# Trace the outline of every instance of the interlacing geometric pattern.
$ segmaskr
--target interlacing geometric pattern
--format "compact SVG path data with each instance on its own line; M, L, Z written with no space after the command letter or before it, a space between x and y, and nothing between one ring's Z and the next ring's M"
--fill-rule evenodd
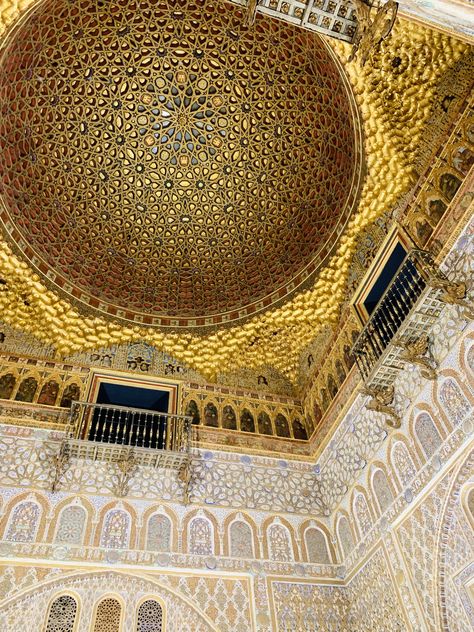
M347 618L342 629L352 632L406 632L409 628L391 576L383 551L379 548L364 567L363 572L359 572L350 583L346 591L346 597L348 601Z
M230 527L230 553L232 557L251 559L255 557L252 532L249 525L242 521L234 521Z
M63 557L65 547L50 546L54 536L53 528L41 529L37 545L2 543L2 553L16 551L31 563L32 574L25 579L26 569L9 566L9 574L0 567L0 598L5 594L6 612L0 611L0 630L9 616L19 632L24 632L25 602L45 620L49 605L59 590L70 590L80 598L83 621L102 598L110 596L110 586L118 596L132 594L125 582L140 587L132 616L128 603L123 606L123 630L136 629L138 605L157 594L167 611L167 630L183 632L188 628L171 625L169 602L164 594L166 586L204 611L216 628L225 632L253 629L246 616L241 616L239 627L234 623L249 603L242 591L243 579L229 579L232 573L247 575L256 588L261 576L271 592L270 582L280 595L268 595L277 609L279 630L350 630L354 632L401 632L407 629L440 629L437 596L451 608L464 609L465 558L471 531L467 522L458 528L445 511L447 496L450 504L468 501L452 484L455 452L472 439L472 420L467 419L456 425L457 413L465 409L462 399L451 416L440 416L435 407L447 375L454 379L470 402L468 373L463 371L473 331L466 328L458 333L458 344L438 367L439 380L426 383L422 393L409 389L416 396L400 430L392 433L373 463L368 463L354 490L349 490L336 516L329 519L328 537L338 534L336 557L329 576L327 567L317 570L304 564L322 540L311 542L311 529L316 526L326 533L324 526L287 508L285 517L274 517L270 522L263 511L231 511L212 506L212 498L206 494L198 504L207 506L205 511L194 504L173 514L172 502L132 498L114 504L131 515L137 510L131 550L118 553L115 559L135 566L133 575L126 579L124 571L108 572L102 584L93 584L87 567L73 579L60 579L71 572L70 563L57 559L57 569L41 570L46 552ZM3 529L7 530L10 519L20 502L36 502L41 507L40 524L46 517L51 527L70 504L79 502L89 509L86 532L94 532L85 538L83 550L70 555L80 563L110 564L113 557L101 559L96 535L107 518L107 509L113 506L104 487L94 498L89 470L74 490L67 480L59 494L50 494L44 487L25 499L25 487L41 486L45 479L44 468L34 480L32 470L38 466L35 449L25 449L25 437L30 434L38 445L38 430L26 427L3 426L1 449ZM415 433L418 410L424 410L444 434L443 444L438 455L447 465L436 482L436 461L427 462ZM141 550L147 531L147 520L163 510L173 522L173 554L153 556ZM234 521L247 521L254 535L256 560L229 559L227 550ZM418 472L408 484L414 497L411 501L391 458L396 445L405 445ZM202 540L213 545L211 558L190 554L189 526L194 517L209 525ZM21 483L14 489L6 475L15 467L15 458L23 459ZM359 519L357 498L367 497L373 522ZM396 499L381 517L386 501L378 502L376 492L389 483L391 491L383 493ZM156 574L159 587L150 591L136 575ZM445 582L436 579L440 541L447 550L440 576ZM203 465L212 463L219 455L201 451ZM238 454L244 469L259 458ZM279 461L281 473L299 469L297 465ZM236 454L221 460L221 468L234 466ZM384 484L377 483L373 466L383 473ZM447 626L458 632L467 632L468 626ZM466 462L465 477L471 477L472 469ZM269 560L288 554L290 561ZM367 523L367 527L356 529L353 522ZM318 585L332 577L331 587ZM318 607L322 597L327 597L323 610ZM74 500L74 491L88 498ZM142 472L136 483L140 486L145 477ZM265 547L273 541L271 556ZM276 462L266 457L267 468ZM279 577L277 582L268 581L269 576ZM451 591L460 593L456 602ZM237 476L233 485L242 486ZM267 632L271 624L258 630ZM267 483L261 475L260 486ZM191 573L188 564L196 564ZM261 610L272 614L265 605ZM363 540L360 532L368 530Z
M453 379L449 378L442 385L440 391L440 400L444 406L447 413L456 424L460 423L471 409L471 406L462 393L458 385Z
M435 563L437 598L438 611L440 615L440 626L453 632L471 632L474 613L474 605L472 601L472 578L474 574L474 541L472 536L474 515L474 505L469 506L469 497L461 502L466 486L470 491L470 496L474 501L474 488L472 488L472 474L474 463L474 453L471 449L459 469L452 483L448 499L444 506L444 516L438 538L438 558Z
M108 512L104 522L104 526L101 536L101 546L108 548L126 548L128 544L130 528L130 515L126 512L120 509L116 509Z
M120 628L121 610L121 606L118 600L113 598L105 598L98 604L94 627L94 632L119 632Z
M37 573L35 582L15 597L5 606L0 602L0 629L4 632L30 632L32 620L45 621L50 603L57 597L58 591L74 592L80 599L80 618L76 632L96 632L93 627L98 604L105 598L114 600L117 594L123 599L121 632L131 632L137 629L138 612L141 604L150 600L157 601L155 595L159 595L159 602L162 607L163 628L166 613L166 632L246 632L252 629L251 596L250 578L220 578L210 575L199 576L184 573L174 574L156 572L140 577L135 573L103 571L99 572L59 573L57 569L47 570L46 582L40 579L45 575L36 567L32 567L32 573ZM11 571L12 567L0 566L0 586L7 576L4 570ZM22 583L29 570L25 567L19 567L17 573ZM150 632L156 632L151 626L153 622L149 620ZM156 623L158 612L154 609Z
M404 443L400 442L397 442L394 447L392 453L393 464L403 486L407 485L410 480L416 475L416 468L410 455Z
M46 627L45 632L73 632L77 609L77 602L71 595L62 595L53 601L51 605Z
M337 587L312 584L283 582L273 581L271 585L279 632L306 632L310 631L339 632L344 628L342 627L347 609L347 604L344 591ZM323 622L324 627L320 627Z
M212 528L208 520L204 518L195 518L190 522L189 533L189 549L191 553L199 555L209 555L213 553L212 532Z
M316 528L310 528L305 531L305 540L309 561L322 564L330 564L331 562L328 551L326 539L322 531Z
M167 516L160 514L154 514L148 521L146 546L147 550L156 551L167 551L170 549L171 527L171 522Z
M268 534L269 558L273 560L284 561L291 561L293 558L290 541L290 535L287 528L280 524L274 524L269 527Z
M443 506L446 493L449 487L450 476L448 473L432 491L430 495L420 504L400 526L397 530L397 538L402 552L407 563L409 572L412 578L414 588L418 593L419 601L422 605L423 613L429 625L429 629L435 630L436 626L434 578L433 567L436 557L436 536L443 514Z
M389 44L383 46L382 62L374 69L368 64L362 72L358 63L349 64L348 70L356 85L357 97L367 119L366 134L369 163L369 177L364 192L357 221L349 224L337 256L332 258L330 268L309 293L298 293L287 307L268 311L237 328L223 328L218 336L181 333L165 338L162 332L145 327L134 330L103 319L93 320L81 316L65 301L60 300L39 283L28 268L23 268L4 242L0 244L2 259L0 263L1 274L8 282L8 287L0 296L4 319L13 325L33 332L65 354L128 340L144 339L166 350L181 361L190 362L192 367L213 380L218 373L237 366L259 367L263 358L294 380L299 353L316 335L322 324L335 322L338 307L343 299L345 284L352 255L358 247L356 237L365 226L393 207L410 184L411 164L419 153L420 138L425 138L424 125L430 116L434 103L440 109L438 82L444 76L449 84L449 68L458 61L465 49L462 44L412 23L405 24L395 30ZM4 0L5 11L1 18L9 21L25 8L25 0ZM347 59L347 50L340 48L341 59ZM29 308L21 298L26 295L30 304ZM394 99L393 94L405 95L403 99ZM433 135L438 133L436 123L433 127ZM321 5L334 4L321 0ZM396 61L402 59L401 67Z
M431 416L427 413L421 413L417 418L415 424L415 433L425 453L428 458L432 456L442 443L441 437Z
M358 493L355 500L354 505L354 513L356 517L360 532L362 536L367 534L372 526L372 521L366 499L362 493Z
M11 517L5 539L14 542L32 542L35 538L39 520L40 508L38 503L26 501L18 504L15 508Z
M86 512L84 508L80 506L76 506L72 505L67 507L62 511L58 527L55 538L55 542L69 544L81 544L84 533L84 527L86 519Z
M138 611L137 626L136 628L137 632L161 632L163 619L161 606L157 601L149 599L143 602L140 606Z
M40 271L75 298L129 321L147 314L146 323L171 325L167 317L183 317L176 325L204 325L203 316L226 313L234 320L281 299L318 268L336 241L335 230L346 222L355 199L351 192L353 174L358 169L350 100L337 66L318 36L276 20L258 19L253 27L246 27L239 7L211 0L144 2L117 0L110 2L51 0L41 4L10 40L0 67L0 103L4 124L0 131L0 171L4 183L5 225L11 219L10 235Z

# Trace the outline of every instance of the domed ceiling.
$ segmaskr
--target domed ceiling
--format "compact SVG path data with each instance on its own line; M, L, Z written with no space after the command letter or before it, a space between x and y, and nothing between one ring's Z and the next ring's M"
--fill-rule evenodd
M318 36L275 20L257 18L255 26L246 27L240 7L217 1L162 2L123 0L54 0L43 3L12 32L0 63L2 222L7 236L48 282L89 307L123 319L152 325L199 326L240 319L283 299L317 271L340 236L356 200L360 166L351 99L336 63Z

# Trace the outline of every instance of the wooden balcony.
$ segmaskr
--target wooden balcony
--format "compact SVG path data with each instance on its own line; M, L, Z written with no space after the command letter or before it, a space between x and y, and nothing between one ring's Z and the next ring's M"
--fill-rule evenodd
M431 378L435 377L434 362L430 356L429 341L430 330L442 311L446 303L458 304L464 307L470 316L470 307L465 299L466 291L465 283L452 283L436 266L430 253L417 249L411 249L390 282L376 307L352 348L353 354L366 386L375 389L386 389L391 387L399 371L408 363L420 365L424 377Z
M58 489L61 480L71 465L72 459L96 461L101 461L116 467L117 481L115 491L118 496L127 496L130 481L139 466L177 470L185 486L185 499L190 476L191 417L164 413L143 409L83 402L72 402L64 439L60 442L59 450L52 457L53 473L52 490Z

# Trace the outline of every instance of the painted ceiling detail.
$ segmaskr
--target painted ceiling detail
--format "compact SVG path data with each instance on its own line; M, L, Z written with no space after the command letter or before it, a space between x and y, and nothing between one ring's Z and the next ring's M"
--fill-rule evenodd
M127 0L108 2L52 0L41 5L15 32L5 50L0 69L0 105L2 112L0 173L3 181L3 225L24 256L60 290L93 308L113 316L150 325L201 326L239 319L278 302L315 272L337 242L356 200L359 163L349 94L335 61L317 36L279 21L259 18L251 29L245 26L239 7L210 0L152 3Z

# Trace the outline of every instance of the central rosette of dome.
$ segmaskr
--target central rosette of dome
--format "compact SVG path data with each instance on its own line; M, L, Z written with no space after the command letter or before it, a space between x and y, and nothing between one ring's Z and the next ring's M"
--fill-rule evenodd
M281 22L259 18L252 29L245 26L239 7L209 0L154 2L75 0L46 0L9 38L0 66L0 104L3 119L0 134L4 210L2 216L5 231L48 282L81 302L118 317L153 324L196 326L241 318L280 301L315 273L335 244L353 205L359 165L350 100L337 66L318 37Z
M216 90L205 78L201 78L195 73L189 73L183 70L172 73L156 82L163 93L159 95L147 93L141 97L141 103L138 107L139 115L136 122L141 126L139 132L143 139L145 146L149 147L154 154L166 162L173 153L174 162L182 167L208 161L211 157L216 156L217 149L221 147L226 136L227 121L227 109L224 105L224 99L216 94ZM198 64L196 70L200 70Z

